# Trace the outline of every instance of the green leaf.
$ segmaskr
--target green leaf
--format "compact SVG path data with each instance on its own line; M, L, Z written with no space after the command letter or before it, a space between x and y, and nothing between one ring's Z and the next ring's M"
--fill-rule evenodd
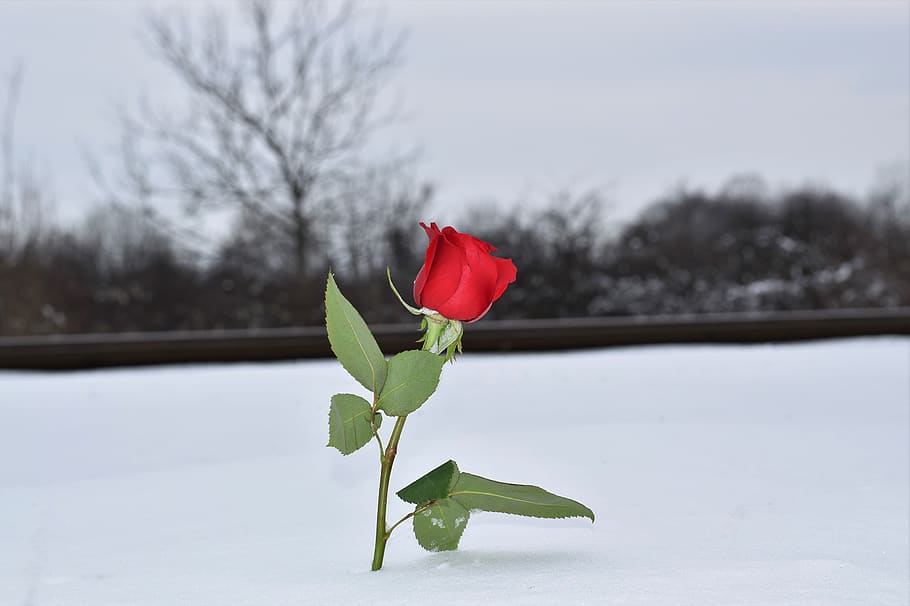
M445 361L443 357L419 350L401 352L388 361L388 374L377 401L377 407L391 416L405 416L419 408L432 394L437 388L441 371Z
M554 494L535 486L502 483L459 471L455 462L450 460L414 482L397 493L403 500L417 505L413 517L414 533L420 545L430 551L456 550L471 511L478 510L544 518L586 517L594 521L594 513L581 503Z
M454 461L450 460L434 469L396 493L404 501L420 506L432 501L445 498L454 486L459 474L458 467Z
M373 436L371 425L372 407L366 400L359 396L351 394L337 394L332 396L329 417L329 442L327 446L335 447L344 455L351 454L369 442ZM377 412L374 418L374 422L377 429L381 426L382 416Z
M456 501L469 510L480 510L543 518L586 517L594 521L594 513L584 505L576 501L556 495L536 486L502 483L467 473L460 473L456 482L450 493L450 498Z
M444 499L434 503L413 517L413 529L418 542L424 549L431 551L447 551L456 549L470 516L468 509L452 499Z
M326 326L332 350L342 365L361 385L376 394L381 391L385 383L388 370L386 361L367 325L354 307L340 292L331 273L328 274L326 292Z

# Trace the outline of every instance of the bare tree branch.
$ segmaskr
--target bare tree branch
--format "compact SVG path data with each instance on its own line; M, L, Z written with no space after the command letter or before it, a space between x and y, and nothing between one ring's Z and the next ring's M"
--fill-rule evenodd
M24 67L20 61L13 68L7 84L7 93L3 116L2 145L2 165L3 169L2 188L0 192L0 227L5 219L10 222L16 185L15 146L15 130L16 116L21 89L24 76Z
M178 197L189 212L231 208L270 223L292 243L301 277L315 262L321 262L332 253L315 249L331 244L323 224L358 179L382 191L379 176L390 179L407 164L385 161L380 167L360 157L375 131L390 124L395 113L379 111L378 97L400 58L404 37L388 35L379 24L365 24L351 2L338 6L315 0L301 0L290 7L265 0L251 0L241 5L239 30L230 28L225 13L211 11L193 25L184 13L151 15L145 27L148 49L178 78L190 98L184 112L143 107L138 117L124 120L124 169L133 189L148 201L157 197ZM140 151L147 147L156 151L151 156Z

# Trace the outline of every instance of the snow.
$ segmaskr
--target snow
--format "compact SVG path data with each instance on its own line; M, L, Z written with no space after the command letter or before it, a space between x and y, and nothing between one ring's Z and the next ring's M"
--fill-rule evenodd
M504 481L535 484L590 505L598 521L532 519L485 513L471 515L459 551L433 554L421 550L405 523L392 535L382 572L369 573L378 465L374 444L346 458L327 447L327 406L333 392L362 392L335 361L200 366L53 374L0 372L0 604L13 606L182 605L204 606L445 603L675 605L906 605L910 599L910 486L910 338L879 338L792 345L655 347L505 356L467 354L445 369L439 392L407 422L392 481L394 491L452 457L462 470ZM392 496L390 520L409 510Z

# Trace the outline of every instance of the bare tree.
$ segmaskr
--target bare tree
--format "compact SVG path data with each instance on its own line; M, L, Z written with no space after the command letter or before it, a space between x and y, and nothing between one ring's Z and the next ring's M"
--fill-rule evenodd
M16 184L15 179L15 119L19 95L21 88L23 73L21 65L17 65L10 76L7 86L7 96L3 113L2 134L2 182L0 193L0 225L4 225L10 221Z
M152 53L177 77L189 101L180 111L143 104L138 114L125 118L122 156L127 179L135 196L153 207L162 198L180 201L190 213L229 209L271 228L267 231L285 242L293 257L292 264L300 282L314 266L328 262L329 249L339 251L335 264L356 263L326 227L336 220L352 191L372 186L355 210L371 213L370 197L387 186L375 187L378 178L398 179L402 172L401 156L380 164L368 162L364 151L377 129L387 125L394 114L381 111L379 95L399 60L403 38L387 36L379 24L367 25L350 4L340 6L312 0L277 6L267 0L252 0L241 5L238 29L224 13L212 11L194 23L184 13L152 15L147 24L147 42ZM416 186L405 194L412 212L420 203L426 190Z
M22 160L17 153L15 132L16 118L25 72L22 64L18 63L13 68L8 79L0 129L0 254L12 258L36 243L45 229L50 197L43 183L31 166Z

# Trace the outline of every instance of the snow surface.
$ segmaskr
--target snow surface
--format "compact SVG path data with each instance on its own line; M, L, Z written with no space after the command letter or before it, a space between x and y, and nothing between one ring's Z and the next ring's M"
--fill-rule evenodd
M599 517L593 526L585 520L539 520L479 512L471 517L459 552L424 553L405 524L393 535L382 572L369 573L379 457L374 444L346 458L326 447L328 398L338 391L362 392L335 361L181 367L60 374L0 372L0 606L188 605L471 604L825 605L907 605L909 597L910 339L882 338L780 346L651 347L587 352L498 356L467 354L445 369L440 391L408 421L391 485L395 490L451 457L466 471L505 481L537 484L590 505ZM391 518L408 510L393 496Z

